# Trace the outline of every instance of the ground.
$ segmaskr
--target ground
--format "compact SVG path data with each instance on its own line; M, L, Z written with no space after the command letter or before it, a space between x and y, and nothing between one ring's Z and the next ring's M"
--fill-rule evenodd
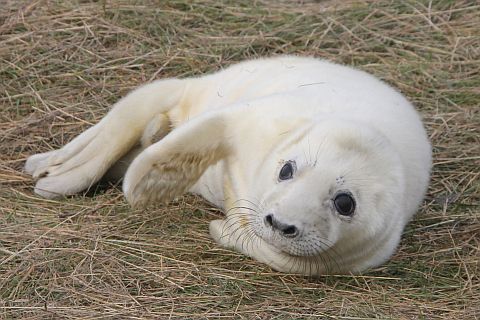
M0 319L106 319L227 318L264 319L476 319L480 318L480 24L480 4L476 1L277 1L224 1L204 0L140 1L2 0L0 12ZM208 222L221 216L221 212L190 195L166 206L160 205L144 210L132 210L126 203L119 187L92 190L87 194L59 200L43 200L33 193L33 180L21 171L28 155L60 147L101 118L113 103L137 85L156 78L193 76L213 71L247 58L282 54L314 55L369 71L399 89L413 102L421 114L433 145L434 163L430 188L417 216L407 228L397 254L387 263L360 276L327 276L311 278L278 273L252 259L218 247L208 236Z

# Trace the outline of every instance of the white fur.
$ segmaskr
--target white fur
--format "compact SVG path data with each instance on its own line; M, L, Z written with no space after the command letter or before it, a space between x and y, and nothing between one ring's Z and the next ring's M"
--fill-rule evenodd
M123 187L127 200L133 205L144 205L152 201L168 201L188 191L199 194L226 211L226 219L210 222L210 233L217 242L226 247L238 250L281 271L313 275L332 273L358 272L381 263L390 257L398 244L403 228L416 211L428 184L431 161L430 145L420 119L411 104L399 93L367 73L317 59L286 56L242 62L217 73L197 78L160 80L141 87L119 101L102 121L59 150L32 156L26 162L26 171L38 179L35 192L47 198L80 192L99 180L107 171L114 176L120 176L127 166ZM344 191L351 193L357 203L353 217L340 216L333 204L334 195ZM294 225L299 232L295 237L288 237L265 222L267 214L286 225ZM296 169L292 179L281 182L278 178L280 168L288 161L295 161Z

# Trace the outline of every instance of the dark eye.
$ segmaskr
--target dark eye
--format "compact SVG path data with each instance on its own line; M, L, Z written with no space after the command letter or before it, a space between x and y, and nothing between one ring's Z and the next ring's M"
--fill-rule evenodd
M338 194L337 194L334 199L334 204L336 209L339 214L345 216L352 216L355 210L355 201L351 195L347 193L343 192Z
M289 161L284 164L279 173L279 180L287 180L292 178L293 176L294 169L294 165L293 161Z

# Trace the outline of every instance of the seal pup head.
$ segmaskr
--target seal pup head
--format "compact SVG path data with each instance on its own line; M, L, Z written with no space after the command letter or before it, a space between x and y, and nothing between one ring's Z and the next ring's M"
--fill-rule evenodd
M270 245L285 253L282 269L293 267L305 269L302 273L333 272L356 272L383 262L391 255L398 243L401 232L406 222L403 205L405 184L400 160L386 138L372 128L346 120L326 118L291 132L283 137L265 157L262 169L257 171L249 184L251 195L250 201L257 199L249 215L249 223L254 233Z
M211 235L224 245L241 251L281 271L308 274L358 272L381 263L390 257L397 245L406 220L404 211L405 185L403 168L397 152L383 135L370 126L333 115L326 115L316 119L301 118L291 113L291 108L283 110L270 101L258 102L253 106L247 104L206 113L175 129L162 140L149 147L135 159L125 175L124 190L127 200L134 205L141 205L153 201L167 201L188 191L209 167L221 160L226 161L224 178L230 184L231 206L226 208L227 216L219 236Z

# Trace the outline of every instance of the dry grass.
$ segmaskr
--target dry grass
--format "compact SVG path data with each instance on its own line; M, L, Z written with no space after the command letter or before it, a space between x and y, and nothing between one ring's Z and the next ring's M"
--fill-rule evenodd
M0 8L0 318L46 319L236 318L259 319L317 318L354 319L475 319L480 318L480 178L480 5L474 0L340 2L256 1L173 0L169 1L24 1L2 0ZM414 102L423 116L434 147L434 163L432 183L424 206L406 231L399 251L390 262L362 276L331 276L314 279L276 273L264 265L238 254L220 248L208 237L208 221L222 214L197 198L187 197L168 206L144 211L133 211L126 204L119 189L95 190L91 194L58 201L43 200L32 193L32 180L21 172L27 155L59 147L103 116L113 102L137 85L155 78L195 75L214 70L244 58L283 53L320 56L369 71L397 87Z

